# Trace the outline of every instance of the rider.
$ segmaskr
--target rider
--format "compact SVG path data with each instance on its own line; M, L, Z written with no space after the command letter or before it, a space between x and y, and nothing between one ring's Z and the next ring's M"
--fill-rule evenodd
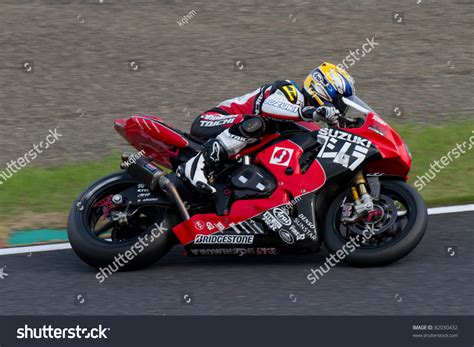
M213 177L218 172L222 162L230 156L238 153L248 144L256 142L266 133L272 131L271 122L325 121L329 124L337 123L339 114L343 114L346 108L341 98L351 96L354 91L354 80L346 71L332 64L325 62L310 72L304 82L304 87L302 92L294 81L286 80L277 81L272 84L266 84L254 91L239 97L227 100L198 116L193 123L191 129L191 135L204 139L208 139L199 153L184 164L184 175L198 189L212 193L216 191L209 183L208 178Z

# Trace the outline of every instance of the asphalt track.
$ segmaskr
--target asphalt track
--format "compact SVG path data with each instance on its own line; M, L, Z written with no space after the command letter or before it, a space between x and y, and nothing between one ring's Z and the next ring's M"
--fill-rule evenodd
M472 252L473 238L474 212L430 215L428 229L422 242L409 256L390 266L378 268L354 268L339 264L312 286L306 278L311 268L322 265L327 252L306 256L234 257L184 257L178 246L158 263L142 271L114 274L101 284L95 278L95 270L87 266L70 250L0 256L0 265L8 275L0 280L0 315L245 315L472 315L474 311L474 256Z

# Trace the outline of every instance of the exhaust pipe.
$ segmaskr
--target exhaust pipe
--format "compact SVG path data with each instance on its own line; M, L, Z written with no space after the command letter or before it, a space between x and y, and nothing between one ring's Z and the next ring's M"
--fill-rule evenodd
M160 188L166 192L175 204L184 220L189 220L190 218L189 214L173 182L167 178L165 172L152 163L152 159L150 158L141 156L137 158L132 156L134 154L124 153L122 155L122 162L120 166L123 169L133 177L139 180L149 187L152 191L156 192Z

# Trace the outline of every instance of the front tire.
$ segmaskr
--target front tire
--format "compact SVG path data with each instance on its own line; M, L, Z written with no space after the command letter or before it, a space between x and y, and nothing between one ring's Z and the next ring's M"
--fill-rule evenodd
M347 192L341 193L333 202L328 210L322 233L324 244L333 255L339 250L345 250L343 261L351 265L360 266L382 266L395 262L410 253L420 242L426 229L428 219L426 206L420 194L412 187L403 181L381 181L381 193L389 200L397 201L401 207L396 212L396 219L387 230L369 239L366 243L361 245L351 252L347 251L347 243L357 235L353 232L360 230L360 226L351 226L347 227L340 221L342 206L348 194ZM384 243L376 244L379 240L389 240Z
M140 269L152 264L165 255L176 242L176 238L171 229L176 222L175 216L167 213L166 207L156 206L156 211L148 208L145 215L140 211L135 224L125 229L107 225L101 227L111 236L99 236L96 227L98 223L112 223L104 211L104 207L97 207L97 202L102 200L106 197L140 183L125 172L119 172L100 179L87 188L74 203L70 211L67 228L69 240L74 251L83 261L95 268L108 268L113 272Z

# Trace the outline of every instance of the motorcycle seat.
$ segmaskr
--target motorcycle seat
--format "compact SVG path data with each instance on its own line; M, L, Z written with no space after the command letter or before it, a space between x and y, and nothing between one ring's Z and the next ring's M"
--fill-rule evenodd
M192 135L188 133L184 132L181 134L187 139L202 145L203 144L204 144L206 140Z

